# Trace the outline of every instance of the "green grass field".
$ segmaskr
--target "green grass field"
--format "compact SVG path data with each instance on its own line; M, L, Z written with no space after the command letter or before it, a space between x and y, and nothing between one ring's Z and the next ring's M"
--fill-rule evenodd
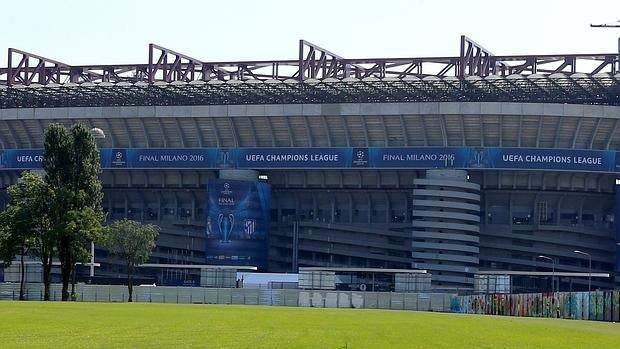
M537 348L605 348L620 349L620 324L603 322L468 315L404 311L345 309L329 309L220 305L198 305L40 302L18 302L2 301L0 305L0 348L7 348L282 348Z

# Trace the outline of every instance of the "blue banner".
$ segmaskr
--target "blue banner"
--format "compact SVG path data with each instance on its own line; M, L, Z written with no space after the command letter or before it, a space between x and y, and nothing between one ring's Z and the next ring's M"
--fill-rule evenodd
M229 168L270 169L311 168L412 168L515 169L550 170L593 172L620 172L620 158L615 151L564 149L483 147L376 147L364 148L340 147L326 148L130 148L100 149L102 168L130 168L134 169L165 168L175 169L192 168L218 169ZM0 169L36 169L42 167L42 149L0 149Z
M469 148L440 147L408 148L369 148L371 167L378 168L466 168L469 157Z
M216 159L216 148L131 148L127 149L100 149L101 162L102 168L211 168L215 167Z
M267 266L269 232L270 228L270 185L262 182L239 181L233 180L213 179L208 182L208 188L206 236L206 264L256 266L260 270L266 270Z
M620 274L620 185L616 181L615 190L615 217L614 221L615 233L615 240L616 244L615 249L616 256L615 263L615 272Z
M0 150L0 169L6 168L9 169L37 169L42 167L43 157L43 149L7 149L5 150Z
M499 168L532 169L567 170L616 172L616 153L608 151L582 150L550 149L522 148L475 148L474 152L479 151L482 157L489 162L481 164L483 168Z
M348 168L352 166L351 148L238 148L236 151L236 162L237 168Z

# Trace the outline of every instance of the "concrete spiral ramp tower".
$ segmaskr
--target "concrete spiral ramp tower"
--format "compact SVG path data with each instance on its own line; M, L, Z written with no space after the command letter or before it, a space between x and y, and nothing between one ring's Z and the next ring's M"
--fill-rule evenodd
M471 287L473 283L473 274L478 270L479 260L480 208L480 185L469 182L467 172L463 170L440 169L442 170L426 170L426 179L414 179L413 204L412 256L414 268L427 269L431 274L434 286L459 287Z

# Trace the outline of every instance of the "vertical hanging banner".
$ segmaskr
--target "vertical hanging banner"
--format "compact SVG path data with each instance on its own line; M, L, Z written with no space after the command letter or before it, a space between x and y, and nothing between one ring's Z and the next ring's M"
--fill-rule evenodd
M267 268L268 245L270 226L270 204L271 188L269 184L261 182L242 181L218 179L211 179L208 184L207 196L206 251L206 264L256 266L260 271Z

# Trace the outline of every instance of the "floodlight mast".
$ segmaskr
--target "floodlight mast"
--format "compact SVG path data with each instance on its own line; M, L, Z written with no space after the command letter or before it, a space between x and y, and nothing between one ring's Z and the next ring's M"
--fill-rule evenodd
M590 23L590 27L593 28L620 28L620 24L591 24ZM620 71L620 36L618 39L618 71ZM616 22L619 23L620 23L620 20Z

